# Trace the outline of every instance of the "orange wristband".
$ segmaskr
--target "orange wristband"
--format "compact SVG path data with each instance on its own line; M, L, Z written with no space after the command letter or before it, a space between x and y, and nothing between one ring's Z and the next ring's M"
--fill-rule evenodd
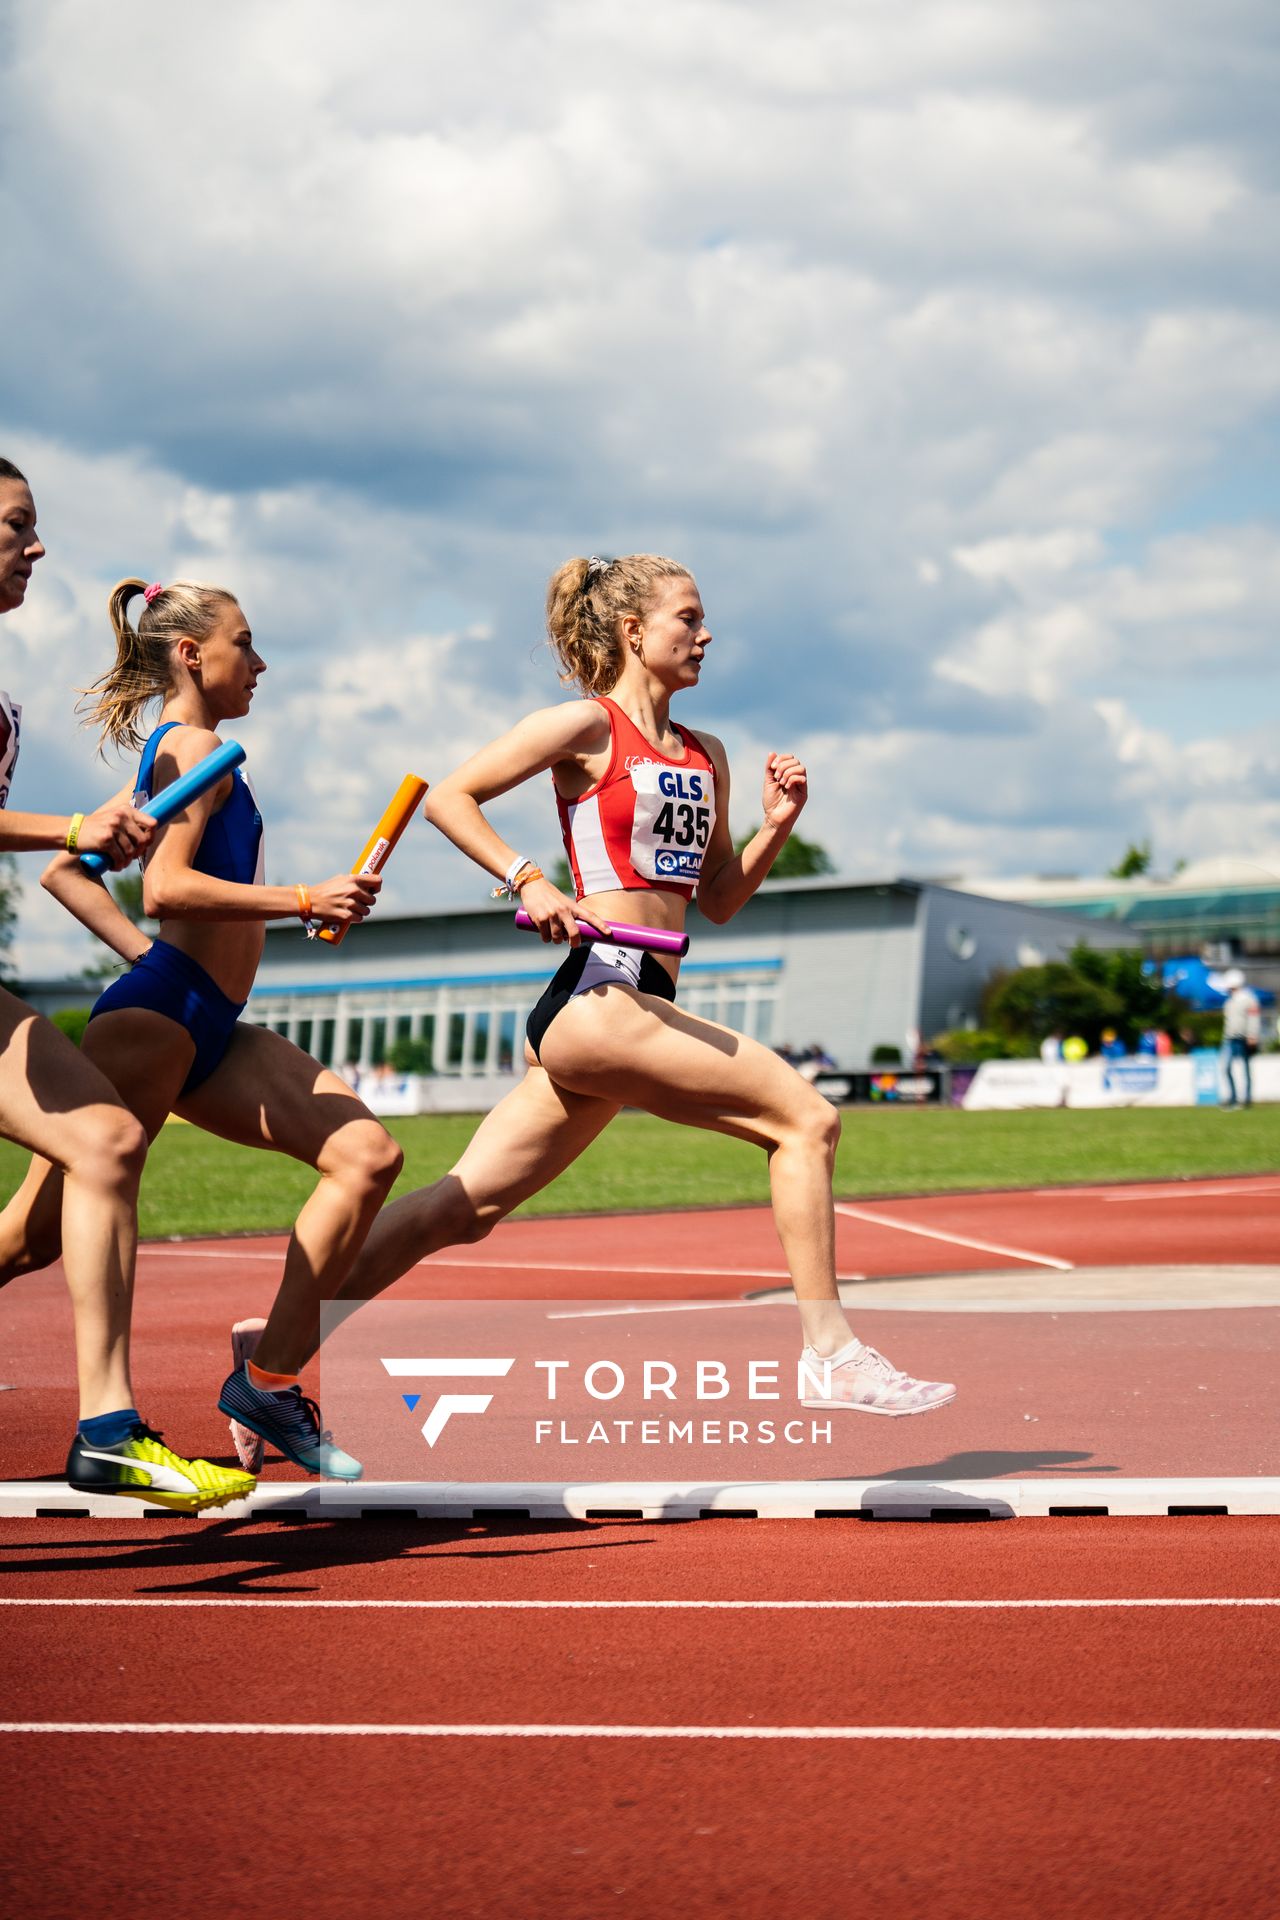
M526 868L521 870L513 883L513 891L518 893L524 885L545 877L542 869L536 865L531 864Z
M305 885L299 884L295 886L299 917L305 922L309 922L312 917L312 904L309 890Z

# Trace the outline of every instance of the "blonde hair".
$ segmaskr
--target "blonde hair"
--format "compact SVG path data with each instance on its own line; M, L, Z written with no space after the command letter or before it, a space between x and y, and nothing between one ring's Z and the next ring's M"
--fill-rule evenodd
M562 667L561 682L576 685L586 698L610 691L621 676L623 661L620 621L628 614L643 615L651 605L659 580L691 577L688 569L671 559L650 554L636 554L607 561L597 557L572 559L559 568L549 582L546 604L548 640Z
M140 751L146 741L137 717L152 700L162 698L174 690L172 648L179 638L207 638L224 606L237 604L234 595L222 588L181 582L152 591L142 579L127 579L118 583L109 597L109 614L118 652L114 666L82 692L83 724L101 728L100 752L107 742L120 749ZM150 594L135 628L129 623L128 606L136 596Z

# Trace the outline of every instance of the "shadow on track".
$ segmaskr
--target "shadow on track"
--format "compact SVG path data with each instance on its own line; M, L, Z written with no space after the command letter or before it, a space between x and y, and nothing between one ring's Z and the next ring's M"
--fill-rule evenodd
M1068 1473L1113 1474L1120 1470L1117 1466L1096 1464L1088 1451L1038 1450L1027 1451L975 1450L951 1454L943 1459L919 1465L898 1467L878 1473L869 1471L864 1477L869 1480L892 1481L995 1479L1054 1468L1065 1477Z
M479 1559L540 1556L641 1546L645 1540L602 1541L598 1524L570 1520L527 1522L318 1520L296 1523L252 1521L201 1522L196 1528L158 1526L153 1537L34 1543L0 1549L0 1571L14 1574L132 1572L142 1576L134 1592L156 1594L231 1594L267 1591L284 1596L315 1593L319 1583L306 1577L337 1568L375 1567L402 1560ZM190 1576L165 1581L147 1577L168 1572ZM452 1543L466 1540L466 1550L450 1551ZM288 1581L263 1590L259 1582Z

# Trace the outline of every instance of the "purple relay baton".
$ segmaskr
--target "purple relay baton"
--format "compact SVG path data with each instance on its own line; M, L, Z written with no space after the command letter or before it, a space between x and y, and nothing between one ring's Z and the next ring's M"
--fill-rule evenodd
M578 921L578 929L581 940L586 943L605 940L611 943L682 957L689 951L689 934L621 923L608 923L609 929L607 935L602 934L592 925ZM535 930L535 924L525 910L519 909L515 916L515 925L522 930Z

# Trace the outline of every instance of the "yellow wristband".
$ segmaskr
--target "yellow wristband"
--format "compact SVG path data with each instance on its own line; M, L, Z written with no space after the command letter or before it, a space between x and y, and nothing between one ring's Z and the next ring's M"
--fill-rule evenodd
M73 853L77 851L79 833L84 822L85 816L83 812L75 812L71 818L65 841L66 850Z

